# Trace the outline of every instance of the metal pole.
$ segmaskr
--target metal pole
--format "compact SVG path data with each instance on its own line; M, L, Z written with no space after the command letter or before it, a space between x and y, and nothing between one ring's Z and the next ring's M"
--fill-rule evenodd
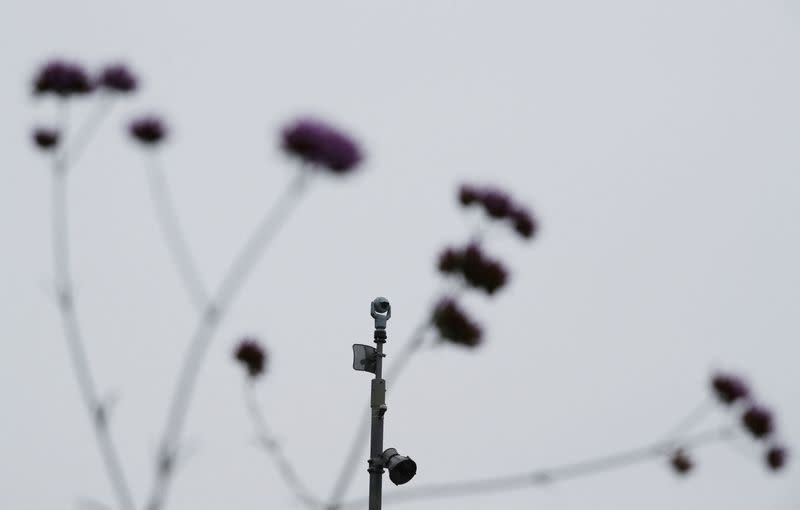
M376 316L375 301L372 307L372 315L375 319L374 340L377 348L375 376L371 384L371 430L370 455L368 471L370 475L369 496L369 510L380 510L382 498L382 476L384 471L382 458L383 448L384 416L387 409L385 402L386 387L382 374L383 345L386 341L386 320L388 316ZM388 308L388 300L385 304Z

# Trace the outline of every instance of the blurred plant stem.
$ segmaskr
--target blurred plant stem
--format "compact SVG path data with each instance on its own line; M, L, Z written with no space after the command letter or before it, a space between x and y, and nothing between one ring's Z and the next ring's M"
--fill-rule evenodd
M307 188L309 176L307 169L303 168L296 174L283 194L262 219L229 268L217 290L203 308L200 318L189 343L168 410L166 423L161 437L157 460L156 476L148 499L146 510L158 510L162 508L173 476L176 452L200 369L213 336L236 296L268 245L283 225Z
M321 503L311 492L304 483L284 452L279 441L271 431L256 398L254 379L248 379L245 384L244 393L247 409L258 435L259 441L275 462L281 476L297 498L306 508L313 509L322 508Z
M174 266L181 280L187 295L198 312L202 312L209 304L208 292L191 250L186 240L165 175L156 155L147 150L146 159L148 170L148 183L158 222Z
M63 142L54 155L52 164L51 227L54 274L56 283L57 303L61 318L64 335L81 394L91 419L102 458L119 506L123 510L135 510L135 505L124 472L119 454L110 433L108 406L98 398L99 393L92 372L76 308L72 272L69 227L69 195L68 182L70 161L76 161L80 152L71 153L65 149L68 129L67 103L63 102L59 105L61 118L59 127ZM75 150L80 151L85 148L103 116L94 115L79 131L84 140Z
M735 434L736 426L725 426L677 439L662 440L642 447L582 461L534 471L498 477L480 478L470 480L432 484L426 486L405 488L401 491L385 494L383 503L397 503L449 497L455 497L514 490L545 485L556 482L605 472L668 456L677 448L697 447L731 439ZM367 499L351 501L337 506L340 510L363 508L367 503Z

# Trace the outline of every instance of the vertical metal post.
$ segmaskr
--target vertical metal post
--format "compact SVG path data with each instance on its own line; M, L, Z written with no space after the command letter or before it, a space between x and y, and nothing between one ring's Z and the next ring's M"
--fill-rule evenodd
M371 386L371 434L369 468L370 477L369 496L369 510L381 510L382 476L384 471L381 459L383 448L384 416L386 410L385 399L385 382L382 378L382 368L383 344L387 333L383 330L375 330L375 341L377 345L376 373ZM383 339L378 335L382 333Z
M375 376L371 384L371 430L370 455L368 471L370 475L369 496L369 510L380 510L382 501L382 477L384 470L382 458L383 448L384 416L387 410L385 399L386 387L382 374L383 346L387 339L386 328L386 322L390 315L389 302L383 298L379 298L372 302L371 314L375 319L374 341L377 347ZM386 309L376 309L376 304L381 307Z

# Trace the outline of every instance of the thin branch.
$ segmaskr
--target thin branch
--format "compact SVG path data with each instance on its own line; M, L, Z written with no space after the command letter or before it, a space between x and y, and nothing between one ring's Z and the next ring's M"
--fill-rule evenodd
M244 390L247 408L255 427L262 445L274 460L281 476L297 498L306 508L317 509L322 507L321 502L317 499L303 482L281 447L279 442L269 428L264 415L256 399L253 381L249 378Z
M715 408L714 402L710 400L706 399L693 409L690 412L684 419L677 423L665 437L667 438L678 437L690 431L701 423Z
M194 331L182 365L170 405L159 448L157 473L146 508L150 510L157 510L162 508L174 470L174 458L200 368L205 357L214 334L233 300L268 244L284 223L306 189L308 175L305 168L301 170L292 181L284 194L268 213L263 218L232 264L211 301L209 301Z
M114 101L113 96L106 92L101 92L93 110L77 130L74 137L74 141L66 152L67 159L65 159L65 163L74 166L86 150L85 149L96 134L103 122L107 117L113 107Z
M208 294L200 272L182 230L167 182L156 155L146 154L148 166L148 182L158 221L174 265L187 294L198 311L202 311L208 304Z
M52 239L53 261L57 292L57 302L62 321L63 330L80 391L92 421L97 441L107 472L120 507L125 510L134 510L135 506L122 466L119 454L110 434L106 407L99 400L97 387L93 378L76 309L71 271L68 212L67 161L65 149L54 156L53 165L51 206L52 218ZM66 131L66 114L63 113L62 132Z
M384 503L397 503L437 498L455 497L506 491L540 486L559 481L597 474L626 467L669 455L677 447L696 447L730 439L735 433L736 429L732 425L720 428L709 430L677 440L664 440L642 447L587 460L534 471L498 477L477 479L429 485L416 488L403 489L385 494L383 499ZM340 510L362 508L368 503L366 499L352 501L336 507Z

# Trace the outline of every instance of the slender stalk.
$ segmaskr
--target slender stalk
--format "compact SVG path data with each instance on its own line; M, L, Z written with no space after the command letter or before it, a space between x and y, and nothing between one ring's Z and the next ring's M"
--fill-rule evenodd
M178 217L164 173L155 154L147 154L148 172L148 182L158 221L161 229L175 268L192 303L198 311L202 311L208 304L208 294L200 272L181 228Z
M70 159L65 159L65 163L74 166L83 154L85 149L96 134L103 122L107 117L113 107L114 101L113 96L106 92L100 92L100 96L89 115L76 131L73 142L66 154Z
M247 409L257 431L259 439L265 449L274 460L281 476L297 498L306 508L313 509L321 508L321 504L302 481L297 472L283 451L280 444L268 426L264 415L257 401L253 381L248 379L244 392Z
M119 454L110 434L106 405L100 402L96 384L93 378L75 305L71 271L69 237L67 171L65 153L61 152L54 160L52 184L52 241L54 272L56 280L58 308L61 316L63 330L80 391L92 421L97 442L113 489L121 509L126 510L134 510L135 506L122 466Z
M146 509L157 510L162 508L172 477L177 444L181 435L199 371L213 336L233 300L268 244L272 240L286 220L306 188L308 175L303 169L291 182L285 193L273 207L263 218L228 270L216 292L206 306L192 336L179 374L178 379L168 411L166 423L161 439L158 456L158 468Z
M714 408L714 402L709 400L705 400L689 412L685 418L676 424L666 436L668 438L681 436L697 426L707 417Z
M668 455L678 446L685 447L696 447L730 439L734 434L736 429L732 425L720 428L709 430L677 440L663 440L641 447L587 460L544 469L505 476L444 483L406 489L385 495L383 503L398 503L437 498L466 496L476 494L499 492L545 485L551 483L605 472L626 467ZM350 509L363 508L368 500L360 499L336 507L342 509Z

